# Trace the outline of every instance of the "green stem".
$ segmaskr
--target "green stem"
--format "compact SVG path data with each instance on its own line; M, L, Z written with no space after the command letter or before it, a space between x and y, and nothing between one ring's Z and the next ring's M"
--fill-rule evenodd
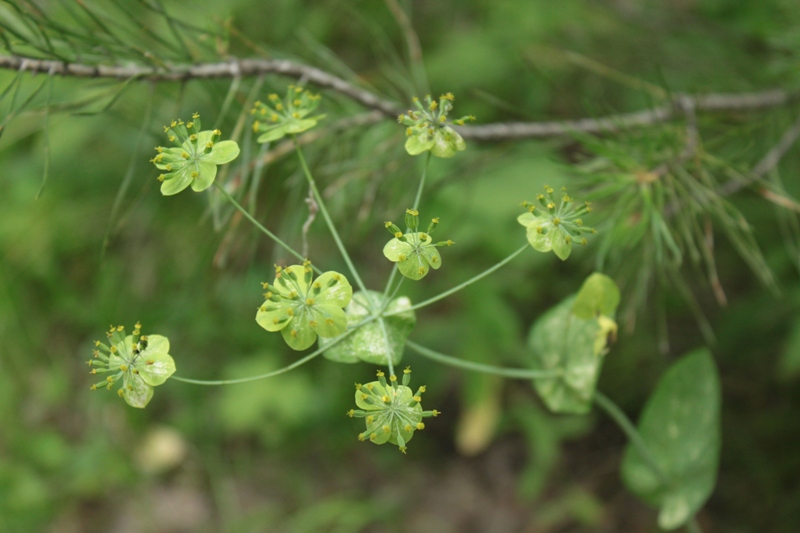
M261 231L286 250L301 261L307 259L282 240L262 225L224 189L224 187L215 181L214 183L218 190L249 220ZM312 267L317 274L322 274L323 272L312 263Z
M407 339L406 345L419 354L442 363L472 371L495 375L513 379L533 379L552 378L561 375L561 371L557 370L533 370L509 368L498 367L460 359L440 353L415 343Z
M412 208L418 210L419 204L426 180L427 172L431 158L431 152L428 150L422 174L415 197L414 203ZM389 300L388 295L390 289L398 270L397 263L394 263L392 270L384 291L383 298L384 304ZM410 228L406 228L406 232L408 232Z
M293 133L292 138L294 142L297 154L303 170L317 203L319 208L335 242L356 283L362 292L366 293L367 289L357 272L341 239L325 206L324 202L308 167L299 143L296 137Z
M669 485L670 483L668 476L655 460L646 444L642 439L636 428L624 412L610 399L599 391L595 391L594 402L614 420L620 428L626 435L631 443L648 466L657 476L662 484Z
M487 276L504 266L528 248L529 244L525 244L519 249L501 261L485 271L466 281L438 295L423 301L408 308L385 315L383 316L391 316L411 310L415 310L424 307L447 297L461 290Z
M285 373L298 367L312 360L325 351L331 348L342 341L357 330L360 327L376 319L378 317L370 317L348 329L348 331L336 338L329 344L316 350L308 355L283 368L263 374L244 378L225 380L199 380L179 377L174 375L169 379L187 383L208 386L216 386L245 383L270 378Z
M426 157L422 175L416 194L414 202L412 209L418 210L421 197L424 187L426 179L427 172L432 153L428 150Z

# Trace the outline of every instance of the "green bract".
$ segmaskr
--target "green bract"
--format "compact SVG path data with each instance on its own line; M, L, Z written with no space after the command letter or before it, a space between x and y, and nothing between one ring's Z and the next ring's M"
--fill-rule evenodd
M352 295L352 287L343 275L332 271L324 273L314 281L310 262L305 261L303 265L296 265L285 268L276 267L276 276L273 284L263 283L266 301L258 309L256 320L259 325L270 332L281 331L285 341L292 349L303 350L311 346L316 340L317 336L330 338L343 334L347 329L347 318L343 309L350 302Z
M406 132L408 137L405 146L407 152L411 155L418 155L429 150L435 157L448 158L455 156L456 152L465 150L466 146L462 136L447 124L447 114L452 110L454 98L451 92L441 96L438 102L432 100L430 95L426 96L427 108L417 98L413 99L416 110L410 110L398 117L398 122L407 126ZM475 120L474 116L466 116L452 122L458 125L463 125L466 120Z
M409 232L404 234L399 227L391 222L386 222L385 226L394 237L385 246L383 252L385 257L391 261L397 263L398 269L404 276L417 281L422 278L428 273L430 268L437 269L441 267L441 257L436 247L450 246L455 243L450 240L433 243L431 235L438 224L439 218L434 218L429 225L427 232L418 232L418 210L408 209L406 213L406 222Z
M414 395L408 385L410 381L410 368L405 368L401 384L398 384L396 376L392 375L388 384L382 371L377 371L378 380L364 385L356 384L355 402L360 409L352 409L347 412L348 416L366 419L366 430L358 435L360 441L368 440L376 444L390 443L397 445L401 452L405 453L407 444L411 439L415 431L424 429L423 418L439 416L439 411L423 411L421 404L421 395L427 389L422 385Z
M566 189L562 188L563 193L558 209L553 196L554 189L549 186L545 186L546 195L542 194L537 195L537 199L544 209L541 209L529 202L523 202L522 206L528 208L528 212L518 216L519 223L527 228L527 239L533 248L542 252L548 252L552 250L560 259L565 260L570 256L573 242L577 239L580 244L588 244L584 234L597 232L592 228L584 227L581 216L592 211L589 202L576 206L572 205L574 200L566 194Z
M259 143L264 143L277 140L289 134L299 133L315 126L325 115L308 116L320 103L320 96L303 90L303 88L290 85L287 90L287 95L282 103L277 94L269 94L270 105L258 101L251 112L256 118L253 127L254 133L262 133L257 139Z
M390 359L393 364L398 364L402 357L406 339L416 323L414 310L407 310L412 305L408 297L399 297L388 303L384 313L390 315L360 326L344 339L325 351L323 355L327 358L336 362L351 363L362 361L378 365L386 365ZM371 309L380 309L383 297L381 293L369 291L355 293L350 303L345 309L349 325L353 326L367 319L372 313ZM327 340L321 339L319 344L324 347L336 339Z
M200 115L195 113L190 121L185 123L181 120L172 121L170 125L164 127L170 142L175 143L175 147L156 147L157 155L151 160L158 169L166 171L157 178L162 181L161 192L166 196L177 194L191 185L194 191L199 192L209 188L214 181L218 165L228 163L239 155L239 147L235 141L228 140L218 142L221 135L221 130L201 131Z
M153 397L153 388L165 382L175 371L175 364L169 353L169 342L167 338L159 335L140 335L141 325L137 323L131 335L126 336L123 326L112 327L107 334L110 342L110 346L95 340L96 349L92 351L94 357L86 363L92 367L91 374L109 373L105 380L92 385L92 390L112 389L115 383L122 379L122 385L117 392L130 406L144 408Z

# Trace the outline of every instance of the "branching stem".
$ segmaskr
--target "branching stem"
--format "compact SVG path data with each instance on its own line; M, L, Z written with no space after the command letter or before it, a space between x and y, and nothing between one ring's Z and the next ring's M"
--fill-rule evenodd
M409 308L384 315L385 316L390 316L411 310L415 310L429 305L445 298L461 290L487 276L504 266L528 248L530 244L526 244L498 263L483 272L464 282L440 294L414 305Z
M432 350L407 339L406 345L419 354L423 356L441 363L467 370L514 379L535 379L552 378L561 375L560 370L535 370L508 368L494 366L460 359Z
M218 189L223 195L229 201L249 220L261 231L275 242L301 261L307 259L270 231L261 224L224 189L224 187L215 181L214 183ZM323 272L312 263L312 268L316 273L321 275Z
M309 169L300 146L295 135L292 134L297 154L311 190L312 191L318 207L341 254L360 290L366 294L367 290L356 269L344 245L328 212L322 197L318 190L314 179Z

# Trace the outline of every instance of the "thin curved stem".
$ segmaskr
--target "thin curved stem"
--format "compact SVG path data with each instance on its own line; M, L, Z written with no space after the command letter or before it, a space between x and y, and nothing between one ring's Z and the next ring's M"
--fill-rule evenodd
M670 481L667 475L656 461L646 444L642 439L636 427L623 411L610 399L599 391L595 391L594 400L595 404L608 414L617 424L627 437L647 465L658 476L662 484L669 485Z
M290 371L312 360L325 351L336 345L352 334L360 327L377 319L378 317L372 316L355 325L342 335L334 339L331 343L319 348L313 352L289 365L280 369L263 374L242 378L227 380L198 380L176 376L172 376L170 379L182 382L199 385L210 386L216 386L245 383L273 377Z
M385 316L390 316L411 310L415 310L429 305L447 297L461 290L487 276L504 266L527 249L529 246L527 243L520 248L501 261L485 271L462 283L440 294L405 309L384 315Z
M428 150L422 174L415 197L414 203L412 207L414 210L418 209L422 193L425 185L427 172L431 158L432 153ZM384 290L383 299L384 305L388 300L388 294L398 270L397 263L394 263L391 273ZM408 232L410 228L406 228L406 232Z
M242 206L218 183L215 181L214 183L218 190L249 220L261 231L269 237L275 242L301 261L307 259L282 240L266 228L260 223ZM313 270L318 274L322 274L322 271L312 263Z
M557 370L535 370L508 368L500 367L459 359L430 349L413 342L407 339L406 345L419 354L441 363L461 368L472 371L495 375L513 379L535 379L552 378L561 375L561 372Z
M322 214L324 219L335 242L356 283L362 292L366 293L367 290L356 269L350 258L348 253L337 231L309 169L300 146L295 135L291 134L293 139L298 157L307 180L316 200L319 210Z

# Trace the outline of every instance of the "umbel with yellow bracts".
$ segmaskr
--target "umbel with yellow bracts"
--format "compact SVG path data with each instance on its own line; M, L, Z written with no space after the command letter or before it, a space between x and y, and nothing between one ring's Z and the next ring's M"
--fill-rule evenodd
M368 440L376 444L390 443L397 445L400 451L405 453L407 444L412 438L415 431L424 429L423 418L436 417L441 413L437 410L423 411L421 404L421 396L426 390L425 386L420 386L415 395L409 387L411 370L407 367L403 373L402 384L398 384L397 376L391 375L388 383L382 370L377 372L378 381L371 382L364 385L356 384L355 402L360 409L352 409L346 413L349 417L365 418L366 430L358 435L360 441Z

